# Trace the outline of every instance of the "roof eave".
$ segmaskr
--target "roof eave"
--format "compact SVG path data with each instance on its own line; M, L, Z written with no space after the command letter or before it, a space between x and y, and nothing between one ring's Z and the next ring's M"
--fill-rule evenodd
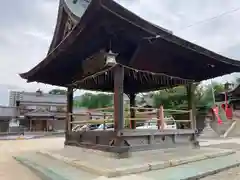
M28 78L27 73L29 72L24 72L26 73L20 73L19 75L22 79L26 79L27 81Z
M27 79L27 82L34 82L34 81L38 82L37 78L35 78L38 73L40 73L40 70L52 60L53 60L54 57L55 59L58 54L59 56L59 50L58 52L59 47L66 47L67 44L71 44L71 41L69 41L69 38L67 38L59 45L60 46L55 48L57 49L53 49L55 50L49 54L48 55L45 59L29 71L21 74L19 74L21 78L26 79ZM230 62L227 63L232 64L231 63L235 64L232 66L239 66L239 63L235 63L237 62L236 60L228 59ZM160 38L167 40L168 36L164 36ZM44 83L51 83L49 82L44 82L44 80L38 81ZM99 0L99 2L95 2L95 3L100 3L98 5L102 5ZM70 37L74 30L68 35ZM155 32L151 31L152 33L150 34L154 34L158 31ZM176 39L180 39L181 38L175 37ZM75 31L78 29L80 28L76 28ZM217 58L219 58L218 54L217 56ZM141 21L144 21L144 20L141 19ZM206 51L206 49L201 49L204 50ZM35 80L30 80L30 79L34 79ZM173 36L175 35L169 34ZM190 50L194 50L196 49L192 49ZM212 58L216 58L216 57L212 57ZM105 4L104 2L103 6ZM141 24L143 22L139 23ZM190 49L189 46L188 49ZM83 20L82 18L81 21ZM164 32L167 33L169 32ZM208 56L210 57L209 54ZM191 45L193 45L192 43ZM224 62L226 63L228 62ZM230 71L229 73L231 73Z

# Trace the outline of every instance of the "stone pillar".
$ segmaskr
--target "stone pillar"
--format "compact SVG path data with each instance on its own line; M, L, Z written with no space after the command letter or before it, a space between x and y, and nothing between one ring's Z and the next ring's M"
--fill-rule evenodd
M72 119L73 105L73 89L72 87L68 87L67 90L67 109L65 129L65 141L67 141L68 134L72 129L72 124L69 123L72 122L73 118Z
M135 99L136 95L133 93L131 94L129 94L130 104L130 113L130 118L135 118L136 116L136 110L133 108L131 108L132 107L135 107L136 105ZM136 120L132 120L131 119L130 124L131 129L136 129Z
M114 67L114 127L115 131L120 130L122 130L124 127L124 86L124 68L120 65L118 65Z

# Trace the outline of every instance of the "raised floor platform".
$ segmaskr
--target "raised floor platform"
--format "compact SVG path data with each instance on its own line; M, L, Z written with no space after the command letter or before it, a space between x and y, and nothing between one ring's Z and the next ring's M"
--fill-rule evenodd
M195 131L191 129L187 130L177 129L179 130L164 130L162 131L151 129L136 130L130 129L125 129L120 131L114 132L116 131L88 131L72 132L68 132L66 140L65 145L71 146L75 146L87 149L97 150L114 154L120 158L125 158L130 156L132 152L155 150L174 148L184 147L188 146L199 147L198 142L195 137Z
M129 178L134 179L158 180L160 176L162 180L167 180L191 179L202 177L230 168L240 165L240 157L239 153L233 150L229 150L216 148L205 148L197 149L185 148L139 152L135 152L131 158L123 159L117 159L95 151L83 149L76 147L66 147L59 150L51 151L29 152L13 158L36 172L42 177L46 178L47 177L52 180L76 180L80 178L86 180L102 180L110 178L122 180L129 179Z
M65 147L64 149L56 151L40 151L41 154L64 162L70 165L81 169L94 174L109 177L121 176L126 175L150 171L167 168L184 164L217 157L226 156L236 152L232 150L223 150L216 148L215 149L211 148L194 149L190 148L181 148L175 149L158 150L139 152L134 153L131 158L123 159L117 159L112 157L105 153L103 154L96 151L89 150L83 149L76 147Z

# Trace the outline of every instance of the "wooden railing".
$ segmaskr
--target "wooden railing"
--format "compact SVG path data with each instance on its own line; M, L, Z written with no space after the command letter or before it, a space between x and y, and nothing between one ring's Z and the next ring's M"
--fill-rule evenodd
M161 123L164 122L173 121L168 118L167 118L163 115L166 114L169 116L176 114L188 114L189 119L183 120L175 120L176 123L186 123L190 124L191 129L195 128L192 112L192 110L186 110L166 109L162 109L162 114L160 113L161 109L152 108L134 107L129 107L131 108L126 108L124 114L124 123L127 128L130 123L130 121L134 121L138 122L141 121L143 122L149 120L153 118L160 124L161 127ZM114 113L109 111L113 111L113 107L108 107L106 108L101 108L89 110L88 112L80 113L69 113L70 116L73 116L74 121L70 122L70 124L76 125L76 124L80 125L89 124L101 124L114 123ZM134 118L130 117L130 109L134 109L135 111L135 116ZM98 117L100 119L91 119L92 116ZM138 112L142 110L144 111L142 112Z

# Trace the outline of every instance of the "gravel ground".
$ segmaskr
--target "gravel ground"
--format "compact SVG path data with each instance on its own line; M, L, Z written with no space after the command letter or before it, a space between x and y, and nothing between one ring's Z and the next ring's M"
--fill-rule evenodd
M22 152L38 150L43 149L52 149L59 148L63 147L63 138L50 138L48 139L44 138L44 139L22 140L12 140L14 141L8 140L4 141L4 140L0 141L0 179L3 180L40 180L36 175L27 168L23 166L16 161L11 157L14 155L21 154Z
M226 171L221 172L217 174L200 179L203 180L240 180L240 167L235 167L237 168L233 168Z

